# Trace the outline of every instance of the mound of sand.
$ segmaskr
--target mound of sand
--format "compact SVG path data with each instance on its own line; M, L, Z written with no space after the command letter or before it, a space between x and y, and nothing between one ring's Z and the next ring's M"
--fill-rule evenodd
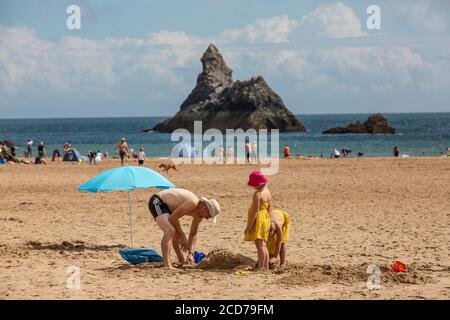
M239 254L233 253L225 249L213 249L195 268L206 270L214 269L219 270L231 270L239 268L254 268L256 263L254 260L246 256Z

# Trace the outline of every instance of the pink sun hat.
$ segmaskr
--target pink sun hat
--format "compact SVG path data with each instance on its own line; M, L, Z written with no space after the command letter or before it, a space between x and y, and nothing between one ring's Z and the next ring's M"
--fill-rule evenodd
M268 181L267 177L265 177L261 171L257 170L258 171L253 171L249 176L248 182L247 184L252 187L260 187L268 183Z

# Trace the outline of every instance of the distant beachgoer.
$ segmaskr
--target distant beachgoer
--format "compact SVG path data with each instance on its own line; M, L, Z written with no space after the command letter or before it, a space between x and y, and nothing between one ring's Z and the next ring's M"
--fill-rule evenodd
M246 163L250 163L250 148L251 148L250 144L247 139L244 146L245 150L245 155Z
M104 150L102 153L105 159L107 159L109 156L109 154L107 150Z
M252 141L251 146L251 162L255 164L257 163L257 145L256 141Z
M32 150L33 140L29 139L28 141L27 139L27 142L25 146L24 153L25 158L31 158L32 156Z
M56 159L61 160L61 155L59 150L58 149L54 149L53 152L52 157L52 161L55 161Z
M346 148L342 148L341 151L342 154L344 158L348 156L351 152L351 150Z
M133 158L133 159L137 159L137 153L136 155L133 148L130 148L130 151L128 155L128 159Z
M95 165L96 163L96 161L97 153L93 151L88 151L87 156L89 160L89 164L92 164L93 161Z
M40 156L36 157L33 163L36 164L42 164L47 165L47 162L44 157L38 157Z
M64 145L63 150L64 154L65 154L70 151L72 150L72 146L70 142L66 142Z
M450 147L448 147L447 150L447 157L450 157Z
M284 157L289 157L291 156L291 152L290 148L288 144L287 143L284 147L283 152Z
M335 148L332 154L331 153L331 158L340 158L340 152L336 149Z
M145 153L143 148L142 147L139 149L138 158L138 162L139 166L142 166L144 163L146 154Z
M230 160L232 164L234 161L234 150L232 146L228 146L226 154L226 162L229 163L230 163Z
M14 157L16 157L16 146L14 145L13 144L10 148L11 155Z
M218 152L217 156L218 160L219 163L223 163L224 155L224 149L222 145L220 145L219 149L218 147Z
M170 254L172 243L178 259L182 263L193 263L194 259L193 254L197 238L198 228L203 219L207 219L212 218L214 223L220 211L219 203L214 199L208 199L204 197L198 198L195 194L188 190L177 188L164 190L152 195L148 204L150 212L158 225L164 233L161 243L164 267L173 269L170 260ZM193 217L190 229L189 238L187 238L181 227L179 220L185 216Z
M248 185L256 190L253 196L252 203L248 210L247 225L244 234L244 241L254 241L257 250L258 258L258 270L269 270L269 253L267 249L266 243L268 239L270 230L270 219L269 215L271 203L271 194L267 186L268 180L261 171L253 171L249 176Z
M46 150L43 142L41 141L38 146L38 157L42 159L43 158L45 158L46 154Z
M123 167L124 163L124 159L129 153L128 145L125 139L126 138L121 138L120 142L119 143L116 148L119 153L119 155L121 160L121 164Z
M399 157L400 153L398 146L394 146L393 151L394 158L395 157Z
M267 248L269 253L270 263L275 263L279 262L281 266L285 263L286 257L286 242L288 241L291 222L291 220L287 212L280 210L273 210L269 213L270 219L270 227L269 238L267 242Z

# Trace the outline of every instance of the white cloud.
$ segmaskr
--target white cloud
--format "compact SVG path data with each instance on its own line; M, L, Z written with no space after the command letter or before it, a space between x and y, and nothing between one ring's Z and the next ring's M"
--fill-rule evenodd
M231 66L235 69L240 69L240 73L248 75L258 69L259 73L265 75L277 87L287 86L298 89L296 93L301 95L308 92L322 91L324 95L342 95L384 97L394 97L402 95L416 95L433 93L438 94L448 94L446 88L450 88L450 60L427 61L419 54L414 52L407 48L341 48L321 49L284 50L275 52L259 51L236 52L232 58L236 65ZM249 61L257 63L257 67L252 66ZM251 70L246 70L250 66Z
M450 24L450 2L447 0L430 0L426 1L412 0L401 0L395 2L395 7L392 8L394 14L401 19L401 21L417 32L423 33L421 32L441 33L449 30Z
M157 33L151 33L148 37L148 43L154 45L182 46L189 47L201 45L205 45L205 40L197 37L188 35L184 32L172 32L164 30Z
M302 35L308 37L331 38L337 38L358 37L367 36L367 34L363 31L361 22L352 9L341 3L333 3L335 4L321 5L308 15L302 17L299 22L299 28Z
M229 29L224 31L219 38L219 42L224 43L244 43L248 44L267 43L280 43L287 42L290 33L298 24L297 20L292 20L285 16L279 16L263 19L259 19L253 24L249 24L242 28L238 29Z
M368 34L363 31L361 21L350 7L339 2L320 6L309 14L302 17L298 20L292 19L285 15L262 19L258 19L255 23L249 24L242 28L230 29L225 30L218 39L219 43L230 44L270 44L285 43L291 41L294 35L301 38L346 38L367 36Z
M93 40L76 37L64 37L57 41L41 40L32 30L22 27L0 27L0 108L12 101L59 98L68 100L83 97L84 101L126 101L131 97L149 105L167 101L173 103L173 112L191 90L201 69L200 58L208 43L215 38L228 64L235 72L235 78L245 79L261 73L277 91L281 89L283 98L303 96L309 94L332 97L364 97L447 96L450 85L450 67L449 52L444 52L430 60L408 48L370 47L345 47L286 49L283 43L297 41L306 33L313 38L365 37L360 21L351 9L339 3L319 7L297 21L284 16L262 19L238 29L229 29L210 39L179 32L160 31L139 39L127 38L110 38L102 40ZM258 44L282 44L263 48ZM242 44L255 44L250 49Z
M7 96L14 96L24 93L35 95L75 94L86 93L86 91L107 93L111 96L115 95L120 84L121 78L139 72L145 74L147 78L171 85L182 86L182 78L174 72L176 67L185 66L190 59L198 59L199 52L181 46L199 44L188 40L195 38L185 36L181 33L173 33L173 41L164 41L170 38L167 32L152 34L147 39L108 39L99 41L72 37L64 37L58 42L45 41L40 39L30 30L26 28L14 28L0 27L0 92ZM177 46L181 47L160 47L155 49L155 43Z

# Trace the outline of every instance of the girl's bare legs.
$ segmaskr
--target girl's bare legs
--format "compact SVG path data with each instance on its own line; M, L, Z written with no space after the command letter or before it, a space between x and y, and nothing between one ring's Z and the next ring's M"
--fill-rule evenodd
M284 265L286 256L286 243L282 243L281 245L280 256L280 265Z
M269 258L268 250L267 250L265 241L260 239L256 239L255 244L257 249L258 257L258 269L261 270L268 270Z
M267 248L266 243L267 242L263 241L264 258L264 270L269 270L269 262L270 258L269 257L269 253Z

